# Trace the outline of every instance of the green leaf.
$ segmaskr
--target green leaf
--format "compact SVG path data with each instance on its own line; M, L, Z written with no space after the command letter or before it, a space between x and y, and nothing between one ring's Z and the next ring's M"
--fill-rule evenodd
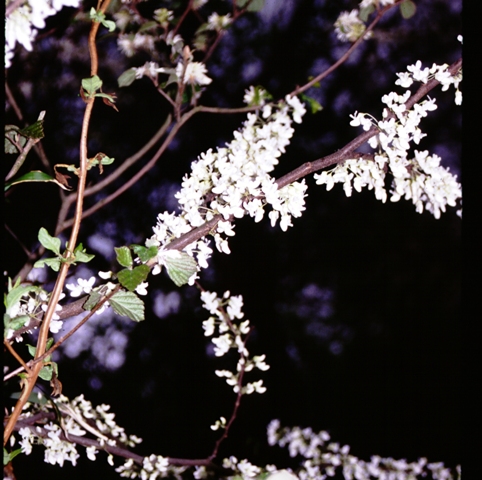
M103 26L107 28L110 31L108 32L112 32L114 31L116 27L116 23L114 21L110 20L105 20L101 22Z
M95 256L94 254L88 254L84 248L82 243L81 243L75 248L74 252L75 260L74 264L76 262L86 263L92 260Z
M127 246L124 246L120 247L116 247L114 248L116 253L117 261L121 266L130 268L133 264L133 260L132 257L130 250Z
M83 88L87 93L92 95L93 94L102 87L102 81L96 74L92 77L83 79L81 83Z
M8 452L4 446L3 453L3 462L4 466L11 462L16 456L22 452L22 450L21 448L13 451L12 452Z
M108 165L112 164L115 160L115 158L108 157L106 154L100 152L92 159L90 161L92 166L98 165L100 161L101 166L102 165ZM97 94L96 96L102 96L101 94Z
M96 291L92 291L89 296L89 297L85 303L84 302L83 308L90 311L91 310L98 304L102 297L100 293Z
M150 30L157 28L158 24L158 22L154 21L149 21L145 23L139 28L138 33L142 33L147 31ZM165 10L167 11L168 10L164 9Z
M97 93L96 92L95 97L105 98L110 101L110 102L115 103L115 100L113 96L108 94L102 93Z
M42 367L39 373L39 377L44 380L49 381L52 379L53 369L52 365L46 365Z
M29 396L27 400L28 403L34 403L39 405L42 406L48 403L48 399L40 392L32 392ZM19 399L21 395L21 392L15 392L10 395L10 398L15 399Z
M188 283L189 278L197 271L197 263L192 257L185 252L176 251L179 255L166 255L164 261L169 276L178 287Z
M158 252L158 250L156 246L152 246L148 248L140 245L133 244L129 246L139 258L144 263L148 261L152 258L156 256Z
M209 34L207 33L197 33L194 39L193 44L194 48L197 50L201 51L205 51L207 48L208 44Z
M20 130L20 134L25 136L29 138L38 139L40 139L44 138L43 121L43 119L39 120L38 120L34 123Z
M136 72L134 68L130 68L122 73L118 78L118 84L120 88L125 87L131 85L136 79Z
M69 190L70 189L58 181L58 180L41 171L35 170L25 174L20 177L16 178L16 179L5 183L5 191L9 189L13 185L22 183L31 182L51 182L56 184L65 190Z
M150 269L147 265L140 265L132 269L125 269L118 272L117 276L120 283L126 288L130 291L134 291L136 287L144 281L147 277L149 273Z
M6 309L8 309L12 307L19 301L21 297L31 292L35 292L41 290L40 287L29 285L24 286L20 285L16 285L13 289L10 290L6 296L4 301Z
M34 268L41 268L45 265L49 266L53 271L58 272L60 268L61 260L59 257L57 258L50 258L38 260L34 265Z
M139 322L145 319L144 312L144 304L142 300L135 294L133 292L119 291L114 296L109 299L110 304L116 313L122 316L126 316L135 321Z
M48 399L40 392L32 392L29 396L27 400L28 403L34 403L42 406L48 403ZM15 392L10 395L11 400L12 399L19 399L21 395L21 392Z
M322 105L316 100L313 98L305 94L301 94L300 96L309 106L312 114L314 114L323 109Z
M258 12L263 9L265 0L236 0L236 5L240 8L244 8L248 3L247 10L247 11L254 12Z
M46 229L42 227L39 231L38 235L38 239L43 246L48 250L52 251L60 256L60 248L61 242L59 238L54 237L50 236Z
M37 348L29 344L26 344L26 345L28 349L29 354L33 357L35 357L36 349Z
M410 0L406 0L400 4L400 10L401 14L404 19L408 19L415 15L416 11L416 6L414 2Z
M4 338L6 338L6 335L9 329L16 331L17 330L23 327L30 317L26 315L19 316L12 319L8 314L4 314L4 323L5 327L4 334Z
M367 7L360 9L359 17L361 21L365 23L368 19L371 14L375 11L375 6L372 4Z

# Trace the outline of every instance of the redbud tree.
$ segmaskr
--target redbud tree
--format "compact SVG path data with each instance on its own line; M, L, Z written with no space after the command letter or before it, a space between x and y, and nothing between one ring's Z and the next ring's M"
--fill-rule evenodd
M67 475L139 478L326 479L461 478L458 453L445 460L427 444L433 437L457 453L456 424L457 332L453 317L458 305L457 237L462 210L458 166L462 70L459 2L436 2L428 7L412 0L313 1L231 0L141 1L7 0L5 31L6 104L5 151L6 240L8 247L4 300L4 380L8 398L4 416L4 478L15 478L15 473L63 478ZM452 353L434 349L441 337ZM423 406L444 395L440 404Z

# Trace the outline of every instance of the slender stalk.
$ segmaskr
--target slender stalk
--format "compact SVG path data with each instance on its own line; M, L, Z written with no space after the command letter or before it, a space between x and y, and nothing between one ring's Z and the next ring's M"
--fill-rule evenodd
M81 222L84 193L87 175L87 141L89 125L95 98L92 96L87 99L82 126L80 145L80 159L79 178L74 222L70 237L69 244L65 257L66 261L62 263L55 285L50 297L46 312L41 325L34 359L38 359L44 354L48 337L50 324L60 297L70 264L68 261L72 256L76 244ZM7 443L20 414L34 387L43 364L41 361L35 364L27 375L21 395L16 404L12 413L9 417L4 432L4 445ZM89 49L91 57L91 76L96 75L98 70L98 59L95 40L100 23L93 22L89 36ZM98 4L100 10L104 13L111 0L104 0Z

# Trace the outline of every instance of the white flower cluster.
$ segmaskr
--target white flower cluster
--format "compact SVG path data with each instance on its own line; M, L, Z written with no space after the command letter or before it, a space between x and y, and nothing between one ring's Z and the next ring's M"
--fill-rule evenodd
M348 41L351 42L355 42L358 38L362 36L366 29L364 22L359 18L359 12L356 8L350 12L342 12L339 16L334 25L335 27L335 32L338 39L344 42ZM366 38L367 38L371 35L367 35Z
M58 464L62 467L65 461L70 461L75 466L80 455L78 453L76 449L76 445L70 442L60 439L60 435L63 433L61 428L56 424L51 422L43 427L48 432L46 437L42 438L41 443L45 448L44 457L44 461L53 465ZM22 440L19 442L23 453L28 455L32 452L32 443L38 443L38 437L31 428L24 427L19 430ZM86 433L74 427L70 433L78 435L79 434ZM39 433L40 428L37 432Z
M32 51L32 43L37 34L37 29L41 29L45 27L45 18L54 15L65 6L78 7L81 0L31 0L16 8L6 19L5 26L5 68L9 68L14 54L14 49L17 42L21 44L27 51ZM7 2L7 7L14 1L11 0Z
M286 102L276 107L265 105L260 115L250 114L242 129L233 133L235 139L223 148L218 148L215 153L210 149L193 162L191 175L184 177L181 190L175 195L182 209L180 216L166 212L158 215L157 225L153 229L155 234L145 242L147 246L155 245L161 250L171 241L212 219L217 214L221 214L224 219L218 223L213 234L218 251L230 254L227 237L235 235L231 218L241 218L247 214L258 222L264 217L264 206L269 203L273 210L268 214L273 227L280 218L280 226L285 232L292 224L291 217L300 217L305 207L304 199L306 187L304 180L278 189L274 179L269 174L278 163L278 158L289 143L294 131L291 125L291 117L299 124L306 110L297 97L287 97ZM206 239L202 239L183 249L192 256L196 253L199 266L205 269L212 251ZM162 262L159 257L159 267L153 270L154 274L159 273ZM191 285L197 275L190 278Z
M235 456L231 456L223 460L223 467L232 470L237 474L234 478L240 478L244 480L255 478L261 473L261 469L251 463L245 459L239 461Z
M335 476L338 470L346 480L398 479L409 480L425 477L436 479L453 480L460 480L461 476L460 465L453 471L445 467L442 462L428 463L427 458L421 458L417 461L409 463L404 459L383 458L375 455L367 462L349 454L350 449L347 445L340 447L339 443L329 442L331 436L325 431L313 432L311 428L302 429L298 427L288 428L280 428L280 420L273 420L267 427L268 444L288 448L291 457L300 456L305 458L297 475L300 480L321 480Z
M395 4L395 0L362 0L359 5L359 8L367 8L371 6L379 7L383 7L389 5Z
M214 345L214 354L218 357L224 356L230 349L236 349L239 355L235 373L228 370L216 370L215 374L219 377L224 377L228 385L232 386L235 393L250 394L255 392L263 394L266 390L262 380L248 383L244 386L240 386L240 374L251 371L256 368L263 371L269 370L269 366L265 362L265 355L250 357L245 345L247 336L250 330L249 320L240 321L245 316L242 311L243 301L242 296L231 296L229 291L225 292L222 298L218 298L215 292L202 291L201 296L204 308L213 315L203 322L204 335L211 338L215 333L219 336L213 337L211 341ZM216 423L217 428L223 424Z
M22 438L20 442L23 454L29 455L32 450L32 445L41 443L45 448L45 462L62 466L65 461L70 461L74 466L79 457L75 444L59 437L63 432L67 435L84 436L89 432L99 441L100 445L123 446L133 447L143 441L134 435L127 436L124 430L114 422L115 414L109 412L110 407L104 404L95 407L81 395L71 401L61 394L55 401L56 406L63 416L62 429L56 424L50 423L42 427L27 427L20 429L19 433ZM53 407L50 402L43 405L27 403L26 408L21 416L29 417L42 411L51 411ZM94 445L86 448L87 457L91 460L95 460L98 452ZM109 463L113 464L113 458L110 454L108 458Z
M462 81L462 73L460 72L452 76L448 70L449 66L448 64L438 65L434 63L431 68L421 68L421 61L418 61L413 65L408 66L406 72L397 73L399 79L394 83L403 87L408 88L416 81L426 84L430 80L434 78L442 84L442 91L447 91L452 84L456 90L455 97L455 103L460 106L462 102L462 93L459 89L460 82Z
M66 289L70 291L70 296L75 298L85 293L85 294L89 295L94 291L102 291L103 295L106 295L114 289L116 285L112 281L100 286L101 287L93 288L97 278L93 276L88 279L76 278L76 283L68 283L65 285ZM146 293L147 282L143 282L136 287L136 291L138 294L145 295ZM105 301L99 309L95 312L98 316L105 311L110 305L108 301ZM112 272L99 272L99 277L105 280L112 277Z
M349 125L362 127L366 132L375 124L380 132L368 140L371 147L378 150L373 159L350 159L330 170L314 175L317 184L325 184L328 191L337 183L343 183L346 195L350 196L353 188L359 192L366 185L370 190L374 188L376 198L384 202L388 199L385 187L385 175L389 171L393 177L390 200L394 202L403 197L413 202L419 214L426 209L438 219L447 206L456 206L462 195L461 188L456 176L450 173L449 169L440 165L441 158L436 155L429 155L428 151L414 151L414 158L409 158L411 142L418 144L425 135L419 127L421 119L437 108L435 100L429 98L414 105L412 109L407 110L405 104L411 95L408 89L403 96L393 92L382 97L382 102L387 105L383 112L383 120L377 122L367 114L355 112ZM448 75L446 65L422 70L420 62L407 68L409 73L398 74L397 84L407 88L412 84L413 80L426 82L430 75L434 75L442 84L445 90L453 83L458 92L459 79Z
M148 457L144 457L142 466L138 465L131 459L126 460L124 464L116 468L115 471L120 474L120 477L129 478L133 479L138 477L142 480L155 480L158 478L182 478L182 474L190 467L184 466L179 467L170 465L168 458L158 455L153 454Z
M15 335L15 331L23 327L29 327L32 318L38 318L47 310L49 298L49 294L44 290L39 287L30 287L20 287L18 298L12 305L8 305L5 312L9 319L8 324L12 326L6 328L4 338L8 340L15 336L16 342L21 342L23 339L21 335ZM63 323L59 318L57 313L54 313L50 324L49 329L52 333L58 333L62 327ZM58 303L55 310L58 312L63 308ZM61 293L60 299L64 298L65 294ZM26 332L31 334L31 329ZM33 329L39 328L36 325Z

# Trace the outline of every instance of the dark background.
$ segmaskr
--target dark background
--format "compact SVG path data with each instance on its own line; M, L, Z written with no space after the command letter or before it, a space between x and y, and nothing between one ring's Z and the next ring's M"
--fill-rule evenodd
M266 220L257 225L248 218L236 222L236 236L230 239L231 255L214 253L208 269L200 274L205 289L243 295L246 316L255 328L247 348L254 354L266 354L271 370L249 375L247 380L263 378L268 392L244 397L235 424L219 455L247 458L258 465L296 466L284 450L266 446L266 426L272 418L279 418L283 426L311 426L315 431L327 430L334 441L351 446L351 453L367 461L372 454L414 461L421 456L453 466L460 462L460 220L452 209L437 220L429 213L417 214L409 201L381 204L369 190L346 197L340 184L329 192L308 177L307 210L285 234ZM212 373L236 360L211 358L200 322L208 317L193 286L177 289L164 274L150 279L145 322L138 324L111 316L88 333L108 342L117 331L127 343L118 349L126 359L114 366L91 348L58 357L63 393L71 398L82 393L94 404L109 403L120 426L144 439L135 452L185 458L208 457L219 434L208 428L218 417L230 415L235 398L231 389ZM373 38L363 44L343 66L310 92L325 108L314 116L307 113L274 174L278 177L300 165L338 150L359 132L349 125L349 114L357 110L381 117L380 97L394 89L395 74L420 59L424 65L454 62L460 55L461 1L418 2L417 16L403 21L396 10L382 21ZM250 85L262 85L278 99L333 63L348 47L336 40L332 27L340 11L357 7L351 1L291 0L280 7L269 1L263 14L245 16L229 30L207 65L213 81L200 100L206 105L241 106L244 90ZM19 51L6 78L30 124L46 109L44 146L51 163L76 163L83 104L77 95L80 79L88 76L86 43L88 24L73 20L76 10L67 8L49 20L32 53ZM159 164L125 194L83 223L80 237L97 255L80 277L115 267L114 257L95 251L99 239L116 247L149 238L158 213L176 208L172 197L192 161L203 151L229 141L245 115L219 116L203 114L194 117L182 130ZM148 59L141 54L127 60L116 50L115 36L99 38L100 72L106 92L117 91L119 114L99 103L94 111L88 152L103 151L120 162L143 144L161 125L169 109L147 78L119 90L115 79L127 68L141 65ZM39 227L53 231L59 201L54 185L19 186L6 200L6 222L29 248L34 248ZM440 154L444 165L460 175L461 116L453 100L453 92L432 91L439 107L421 126L428 135L417 148ZM36 448L30 457L18 457L14 463L17 477L81 478L94 474L119 478L101 456L95 464L87 460L81 446L79 465L51 466L42 462L43 450ZM5 233L8 252L5 269L13 276L27 259L17 244ZM175 291L181 295L179 308L162 318L156 315L155 299ZM149 1L138 8L146 14L170 2ZM201 12L206 16L218 6L227 10L227 2L211 2ZM199 25L192 19L186 23L186 36ZM18 123L8 107L6 123Z

